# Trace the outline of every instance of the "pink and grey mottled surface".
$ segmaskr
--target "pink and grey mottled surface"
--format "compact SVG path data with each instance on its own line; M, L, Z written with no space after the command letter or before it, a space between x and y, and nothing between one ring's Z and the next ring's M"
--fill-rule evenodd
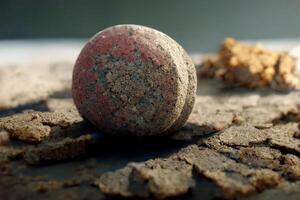
M142 26L132 25L118 25L104 30L95 35L83 48L76 62L73 73L73 82L72 91L75 104L82 115L103 131L110 134L155 135L173 131L183 126L189 115L193 107L196 89L196 79L195 68L191 60L183 48L168 36L156 30Z

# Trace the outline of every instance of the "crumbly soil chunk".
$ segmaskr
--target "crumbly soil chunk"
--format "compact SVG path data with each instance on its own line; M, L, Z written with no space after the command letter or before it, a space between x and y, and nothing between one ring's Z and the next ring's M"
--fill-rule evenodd
M219 78L229 85L246 87L249 88L256 88L267 87L278 90L300 89L300 77L299 72L296 71L296 59L284 52L276 52L268 49L258 44L253 45L239 42L232 38L226 38L223 43L217 55L209 55L199 68L198 73L201 76L213 78L214 77Z
M300 195L300 182L296 182L294 183L286 184L280 187L272 189L267 190L257 195L254 195L248 198L244 198L246 199L251 200L272 200L276 199L281 200L287 199L292 200L298 200Z
M77 112L73 110L74 111L68 112L28 112L11 116L6 117L0 119L0 127L4 129L9 133L10 137L21 140L25 142L40 142L46 138L50 135L52 129L51 127L57 126L64 127L68 127L75 123L82 121L82 119Z
M74 139L70 138L65 138L62 140L58 142L50 142L40 146L38 148L34 148L27 150L24 156L24 160L29 164L38 164L57 161L66 160L78 157L88 153L89 146L91 146L94 142L91 135L84 135Z
M282 150L287 152L291 152L299 156L299 149L300 143L299 139L294 137L295 132L299 132L298 123L287 123L289 124L277 125L270 128L266 128L261 130L254 127L250 125L245 125L233 126L229 128L222 132L202 141L205 144L210 147L217 147L221 145L225 145L231 147L246 147L256 145L267 145L276 149Z
M248 146L255 143L259 143L265 141L266 139L266 135L265 135L258 129L252 126L248 125L244 125L242 126L233 126L223 131L219 136L220 141L230 146L231 145Z
M281 149L285 150L289 152L292 152L298 155L300 155L300 142L299 138L294 137L297 132L298 134L299 130L299 124L297 123L290 123L282 125L277 125L269 129L264 130L265 134L269 135L268 136L268 142L272 147Z
M120 170L102 175L100 179L97 183L101 191L107 194L114 195L119 195L129 197L143 197L145 198L153 196L158 199L162 199L169 197L175 196L186 193L194 184L192 177L192 166L184 162L178 160L170 159L157 159L155 160L150 160L144 163L133 163Z

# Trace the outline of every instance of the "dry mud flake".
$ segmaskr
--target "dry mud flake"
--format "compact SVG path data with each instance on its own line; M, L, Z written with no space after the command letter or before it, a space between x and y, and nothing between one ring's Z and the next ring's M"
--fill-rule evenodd
M289 124L277 125L269 129L264 130L264 134L268 135L268 141L270 145L271 146L275 148L281 149L283 151L294 153L298 155L299 157L300 153L300 142L299 138L294 137L299 131L299 124L297 123L287 123Z
M247 146L251 144L251 143L255 143L264 142L262 141L266 140L266 136L258 129L252 126L248 125L243 125L245 126L233 126L223 131L219 136L220 141L230 146L231 145Z
M276 171L285 178L291 181L300 180L300 159L296 156L298 155L297 148L299 140L293 137L294 132L297 131L297 124L293 123L289 123L284 125L277 125L271 128L260 130L250 125L233 126L218 134L200 141L199 143L217 151L231 158L252 168L267 168Z
M40 164L58 161L66 160L78 157L84 155L88 153L89 149L95 141L94 141L92 136L90 135L82 135L82 136L72 139L74 138L65 138L58 142L49 142L40 146L27 149L27 150L24 156L24 160L25 160L27 164L35 165Z
M275 187L283 181L281 177L276 173L270 170L266 169L253 169L230 158L213 150L205 148L200 148L195 145L192 145L182 150L176 155L179 159L184 160L189 163L193 165L197 173L202 177L204 177L214 182L220 189L219 193L215 195L227 199L232 199L241 196L247 195L251 193L263 190L269 187Z
M176 196L187 192L190 187L194 187L192 173L192 167L196 172L197 176L203 177L215 183L220 189L217 195L219 197L230 199L260 191L270 187L274 187L283 182L282 178L276 173L267 169L252 169L245 165L238 163L234 160L227 157L213 150L205 148L200 148L196 145L192 145L183 149L166 159L160 159L152 160L139 164L131 164L122 169L104 174L97 183L102 192L109 195L119 195L127 197L131 197L135 196L142 197L148 197L152 195L156 198L162 199L167 197Z
M189 122L198 126L206 129L208 133L223 130L228 127L232 124L235 116L233 111L226 109L226 106L222 108L222 105L218 103L213 102L214 100L207 98L199 98L196 100L196 104L194 109L188 121Z
M192 177L192 166L184 162L178 160L170 159L158 159L154 160L150 160L143 163L138 164L134 163L130 164L124 168L119 170L115 172L110 172L102 175L100 179L97 183L101 191L106 194L113 195L120 195L126 197L140 197L147 198L153 196L158 199L166 199L164 198L175 196L186 193L194 184Z
M300 140L295 137L295 134L299 132L298 123L288 123L286 124L276 125L270 128L266 128L261 130L256 128L251 125L246 124L238 126L233 126L205 140L204 139L204 143L210 147L215 147L219 144L230 146L250 146L254 144L263 144L271 146L271 147L280 149L287 152L291 152L299 155L300 149Z
M9 132L10 137L30 143L35 142L40 142L49 136L52 130L52 127L58 126L63 128L68 127L75 123L82 121L82 117L74 110L69 112L30 112L19 114L14 115L2 118L0 118L0 128L2 128Z
M257 195L253 195L252 197L246 198L244 199L247 200L275 200L273 199L280 200L286 200L284 199L293 200L299 200L300 196L300 182L296 182L294 183L284 184L284 185L277 188L267 190Z
M194 108L188 120L186 125L179 131L174 133L173 138L182 140L186 140L190 139L194 136L201 136L223 130L227 128L234 123L236 115L234 114L241 110L241 105L239 105L233 109L225 103L216 100L215 98L206 96L197 96Z

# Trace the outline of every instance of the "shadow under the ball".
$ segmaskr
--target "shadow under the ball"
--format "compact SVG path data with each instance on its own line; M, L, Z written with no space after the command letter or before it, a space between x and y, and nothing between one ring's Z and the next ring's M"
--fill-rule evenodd
M67 133L64 137L70 137L75 138L80 135L91 134L94 141L88 149L86 153L75 158L58 161L45 162L41 162L28 168L24 172L25 174L31 176L46 176L53 179L64 180L72 178L76 174L76 170L82 166L87 166L91 159L95 161L95 166L93 167L93 171L100 175L106 172L116 170L124 167L131 162L143 162L150 159L161 158L165 158L177 152L181 149L191 144L196 144L198 140L201 136L197 136L183 139L175 139L169 136L143 136L135 137L125 136L121 137L104 135L89 123L84 121L78 124L75 124L68 128ZM191 126L191 124L187 124L186 126ZM194 129L196 125L192 124ZM184 127L179 132L186 128Z
M100 160L104 156L116 155L121 158L129 162L139 162L144 161L150 159L167 157L168 156L182 148L194 142L192 140L176 140L169 136L116 136L112 136L104 135L99 132L94 132L93 135L98 139L97 143L91 151L94 155L99 156Z

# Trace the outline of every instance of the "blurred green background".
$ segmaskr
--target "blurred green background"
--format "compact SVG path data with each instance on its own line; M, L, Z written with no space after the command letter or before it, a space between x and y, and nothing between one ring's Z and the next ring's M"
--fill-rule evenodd
M152 27L162 31L166 33L175 39L190 51L212 51L222 41L224 37L231 36L241 39L292 38L300 38L300 0L146 0L29 0L0 0L0 39L48 38L88 38L100 30L106 27L117 24L128 23L140 24Z

